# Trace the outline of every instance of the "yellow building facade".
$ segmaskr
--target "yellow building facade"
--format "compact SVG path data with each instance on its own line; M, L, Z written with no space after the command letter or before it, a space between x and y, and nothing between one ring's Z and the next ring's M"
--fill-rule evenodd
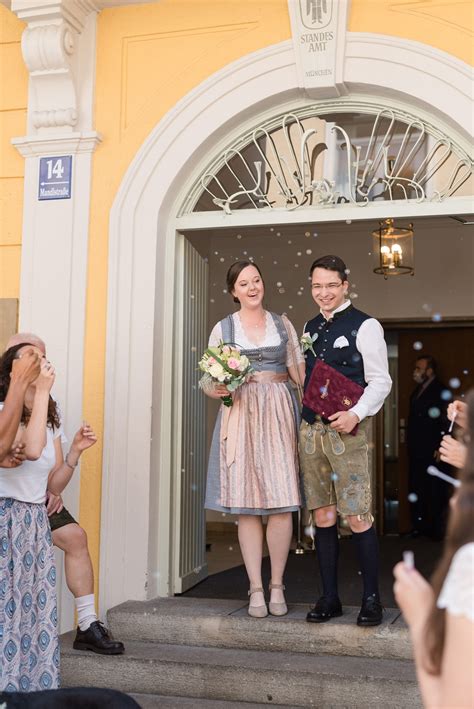
M48 342L49 353L65 376L58 384L70 432L85 417L99 434L99 444L84 457L79 480L71 487L68 503L86 530L104 608L130 597L173 593L177 565L176 520L173 441L183 420L170 403L175 398L172 329L180 322L175 297L181 275L172 243L160 230L166 215L183 216L182 205L172 204L173 189L182 197L192 187L205 162L224 149L227 135L301 101L318 101L318 88L308 94L288 62L297 40L289 12L298 0L167 0L145 3L52 0L42 3L14 1L0 4L0 224L0 299L19 299L19 328L36 331ZM463 149L468 142L468 119L462 108L469 92L457 104L448 91L463 93L463 82L469 82L473 42L472 2L354 0L343 3L346 21L339 40L352 62L346 90L332 100L347 101L360 90L356 72L373 66L374 82L368 77L362 92L383 107L387 101L413 102L414 114L436 122L444 135L452 133ZM39 158L73 154L72 199L37 201ZM192 122L213 109L214 96L223 118L208 131L198 127L200 147L189 153L189 175L180 148L191 151ZM401 58L406 75L415 70L425 75L425 86L414 92L418 79L408 84L405 96L394 75L384 86L376 71L399 72L398 57L409 51L413 59ZM282 94L258 98L266 71L289 85ZM152 210L147 184L153 182L156 198L166 197L158 213ZM375 48L356 57L355 41ZM378 63L384 52L393 64L381 70ZM158 239L150 242L146 232L152 221ZM240 102L247 88L252 97L246 105ZM45 38L45 26L51 26L55 39ZM214 227L230 225L221 214ZM445 82L445 97L439 95L440 80ZM224 108L227 83L231 105ZM175 173L167 160L181 162ZM64 623L71 610L64 600ZM124 271L133 274L133 282L122 278ZM169 146L155 147L169 135ZM474 316L469 304L462 316ZM458 86L447 85L456 74ZM147 164L156 153L156 165ZM464 201L458 213L468 211ZM181 126L173 133L171 122Z

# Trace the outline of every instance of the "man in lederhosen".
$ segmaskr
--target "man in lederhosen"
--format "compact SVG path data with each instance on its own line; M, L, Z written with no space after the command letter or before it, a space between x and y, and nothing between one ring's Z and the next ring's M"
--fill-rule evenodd
M368 462L367 430L370 424L369 418L378 412L391 388L391 379L388 372L387 350L382 327L378 321L353 307L351 301L346 299L349 287L346 265L338 256L325 256L316 260L310 268L312 296L321 313L305 324L303 341L313 343L305 351L306 365L305 388L308 384L315 362L319 359L365 389L357 404L347 411L340 411L324 420L304 405L300 433L300 458L307 509L312 510L316 527L316 547L323 588L323 595L306 617L309 622L323 622L342 614L337 581L338 549L337 512L345 516L351 529L363 581L362 605L356 623L363 626L381 624L383 608L380 602L378 582L378 543L371 512L372 495ZM349 433L358 425L355 436Z

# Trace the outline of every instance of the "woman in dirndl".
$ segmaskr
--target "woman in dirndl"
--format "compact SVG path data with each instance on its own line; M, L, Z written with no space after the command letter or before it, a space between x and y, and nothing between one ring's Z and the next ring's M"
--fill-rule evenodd
M39 349L25 342L8 349L0 360L0 402L4 402L8 392L13 362L32 348L42 360L39 377L28 387L17 441L25 445L26 460L16 468L0 468L0 690L10 692L26 692L57 688L59 684L59 652L56 589L56 570L50 530L45 504L47 489L58 496L69 482L82 452L96 442L96 436L86 423L76 434L69 452L64 460L61 445L64 437L58 409L50 393L55 377L54 368Z
M233 406L220 408L213 435L209 462L205 508L238 515L238 538L249 581L249 615L259 618L268 615L261 575L264 531L262 517L267 515L266 540L270 555L271 573L269 610L274 616L288 613L284 595L283 577L292 538L292 512L297 511L301 503L297 444L298 406L290 379L297 383L304 381L304 362L295 330L287 318L267 311L263 308L264 282L258 265L248 261L240 261L232 265L227 274L227 290L240 305L239 311L226 317L212 329L208 346L216 346L220 341L235 343L250 360L254 371L252 378L233 393ZM214 398L220 398L229 394L224 385L215 384L205 388L205 393Z

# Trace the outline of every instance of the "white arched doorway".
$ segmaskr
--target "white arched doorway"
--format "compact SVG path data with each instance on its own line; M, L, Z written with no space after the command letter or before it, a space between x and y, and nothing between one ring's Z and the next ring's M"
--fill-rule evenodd
M214 75L179 102L157 126L137 154L124 179L112 209L110 222L106 392L102 507L100 588L102 609L130 598L138 599L173 593L172 580L173 493L172 456L176 420L180 419L173 401L173 321L175 313L175 282L177 217L192 185L211 156L218 155L235 135L273 115L307 102L298 82L292 43L285 42L245 57ZM461 62L419 43L382 36L347 33L344 81L350 93L340 101L362 100L407 111L432 124L468 152L470 118L472 114L471 71ZM252 219L261 224L306 218L303 214L283 212L253 214ZM215 225L229 226L234 216L214 215ZM469 200L458 198L456 213L469 212ZM431 202L426 213L440 213L446 208ZM336 218L358 218L350 213L356 206ZM392 215L403 214L403 209L395 207ZM180 226L186 226L186 217L180 217Z

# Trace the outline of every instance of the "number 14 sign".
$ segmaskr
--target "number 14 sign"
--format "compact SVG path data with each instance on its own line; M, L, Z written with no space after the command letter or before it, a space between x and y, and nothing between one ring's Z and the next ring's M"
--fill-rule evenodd
M40 158L38 200L67 199L71 198L71 186L72 156L56 156Z

